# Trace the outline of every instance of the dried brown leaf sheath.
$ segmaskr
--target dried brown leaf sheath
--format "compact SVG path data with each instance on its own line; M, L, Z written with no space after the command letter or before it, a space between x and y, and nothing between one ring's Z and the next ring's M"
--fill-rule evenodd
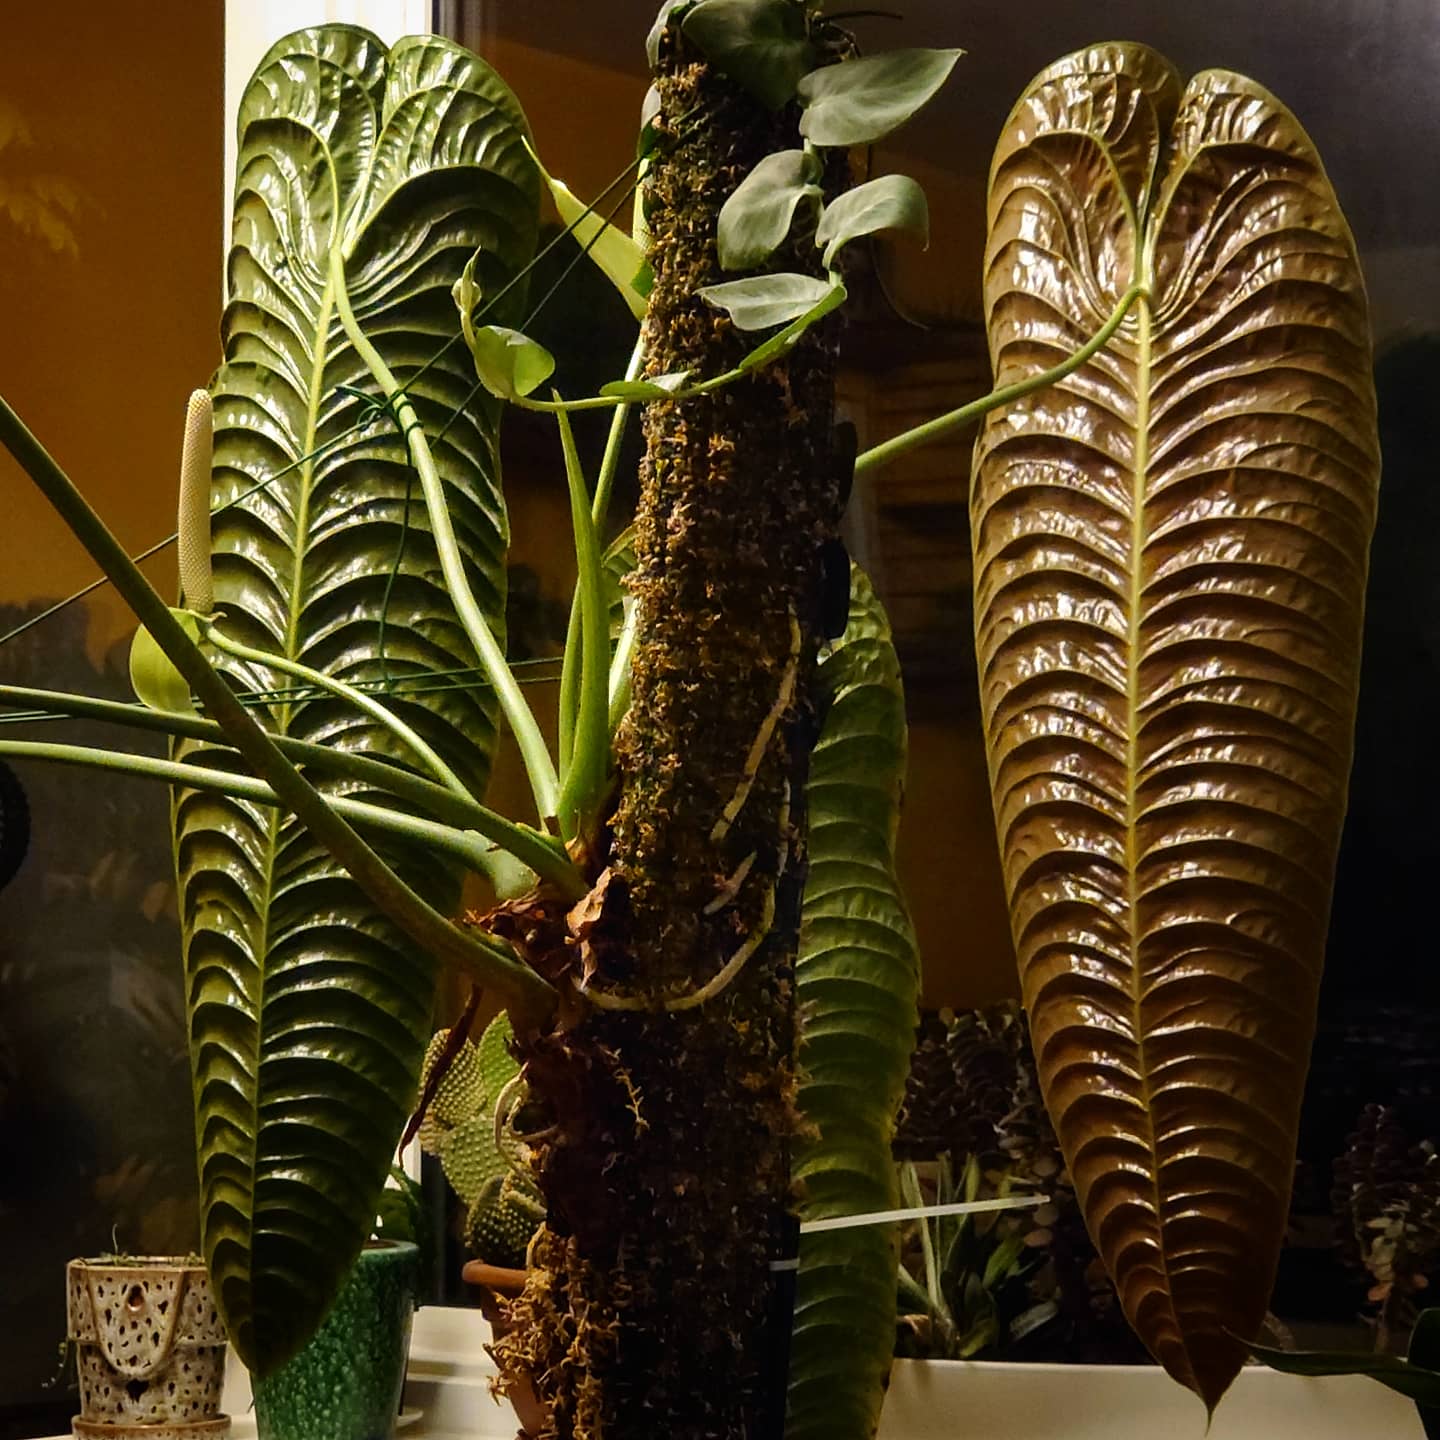
M1169 62L1139 45L1103 45L1065 58L1036 78L1007 122L992 167L984 298L997 385L1024 379L1081 347L1134 282L1150 285L1112 344L1063 383L991 416L978 441L972 500L977 650L996 819L1018 956L1045 1092L1092 1231L1136 1329L1165 1367L1213 1406L1235 1375L1266 1308L1285 1218L1351 753L1367 555L1376 500L1378 459L1367 308L1352 239L1313 146L1293 117L1257 84L1227 72L1204 72L1184 90Z

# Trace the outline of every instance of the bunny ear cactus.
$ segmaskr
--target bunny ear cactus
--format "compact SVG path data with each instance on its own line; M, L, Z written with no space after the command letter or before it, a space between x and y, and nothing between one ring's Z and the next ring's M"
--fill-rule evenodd
M436 433L471 387L470 361L459 346L435 359L438 318L451 312L450 289L468 259L485 294L495 294L528 263L538 226L538 178L525 150L526 126L513 95L481 61L443 40L409 39L390 51L363 29L328 27L289 35L267 54L242 98L224 363L215 381L213 504L239 500L212 521L216 632L251 653L215 656L237 690L275 694L264 723L274 734L423 769L413 750L370 716L323 691L295 689L295 664L350 685L474 666L476 653L439 581L439 541L418 502L404 433L385 403L377 362L406 385L414 408ZM242 1359L262 1374L283 1361L313 1330L369 1231L429 1035L435 958L402 936L298 821L279 810L181 788L175 812L199 1146L203 1245L218 1301ZM433 450L461 564L492 630L503 628L505 516L497 469L498 404L485 400L462 411ZM482 689L435 689L400 706L410 727L471 795L484 786L495 730L492 704ZM391 858L433 904L448 910L458 901L459 865L395 848ZM191 740L179 749L187 764L222 763L213 746ZM326 794L365 798L352 781L320 781Z
M417 1137L423 1149L439 1158L446 1177L466 1211L465 1230L467 1249L490 1265L521 1267L531 1237L543 1218L543 1202L525 1170L524 1150L509 1124L510 1097L516 1088L520 1070L508 1047L513 1036L508 1018L503 1012L490 1022L478 1043L466 1038L454 1053L434 1093ZM435 1068L449 1053L452 1036L449 1030L437 1033L427 1053L421 1077L422 1090L428 1089Z
M1366 301L1353 241L1312 143L1290 113L1256 83L1220 70L1183 82L1166 60L1138 45L1101 45L1062 59L1031 83L1004 129L992 167L984 296L997 385L1019 382L1076 349L1117 307L1130 309L1106 347L1064 381L991 417L977 443L972 496L976 631L982 711L1013 930L1043 1089L1088 1221L1132 1324L1165 1368L1213 1407L1237 1372L1265 1313L1284 1227L1351 754L1364 590L1379 466Z

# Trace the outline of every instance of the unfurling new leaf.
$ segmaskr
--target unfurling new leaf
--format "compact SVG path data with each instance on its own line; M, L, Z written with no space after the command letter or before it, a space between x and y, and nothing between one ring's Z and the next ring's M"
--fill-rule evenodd
M653 279L651 269L639 244L574 195L565 183L550 176L531 148L531 154L550 192L562 221L592 261L613 284L636 319L643 320Z

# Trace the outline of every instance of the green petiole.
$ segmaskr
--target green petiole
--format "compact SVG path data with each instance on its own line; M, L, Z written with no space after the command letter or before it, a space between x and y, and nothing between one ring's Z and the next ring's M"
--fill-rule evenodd
M381 794L392 795L457 828L475 831L526 864L567 898L578 899L589 887L558 841L497 814L467 796L463 797L392 763L286 736L272 735L276 748L294 763L321 773L345 776ZM223 729L214 721L191 715L158 712L143 706L26 687L0 686L0 706L34 705L56 713L33 715L30 719L84 718L224 747L227 743ZM6 724L26 717L5 716Z
M577 595L580 618L580 677L572 751L561 791L559 812L562 834L571 839L597 807L609 774L608 677L610 656L608 616L604 593L601 555L589 496L568 416L561 412L557 416L564 454L577 559Z
M559 727L561 768L566 771L570 768L578 703L579 657L581 650L581 590L577 579L567 629L559 701ZM625 401L618 405L613 415L590 512L597 535L603 533L629 416L634 402ZM634 348L625 376L627 381L637 378L643 363L644 345L643 336Z
M266 667L305 681L311 686L346 700L392 733L415 754L445 787L458 796L475 799L456 773L415 730L389 709L371 696L346 683L294 660L253 648L228 638L214 624L206 624L203 634L206 640L218 650L239 660Z
M343 260L337 249L331 254L330 279L343 329L387 399L395 405L395 414L421 485L444 579L462 624L499 699L502 711L514 734L523 759L542 824L558 810L558 783L553 762L541 731L476 600L465 571L433 456L414 407L379 353L358 325L346 289Z
M856 476L883 465L899 454L935 440L1031 393L1054 384L1068 376L1103 349L1119 328L1134 302L1147 292L1147 286L1137 285L1128 289L1105 324L1085 345L1055 367L1000 389L892 438L861 454L855 464Z

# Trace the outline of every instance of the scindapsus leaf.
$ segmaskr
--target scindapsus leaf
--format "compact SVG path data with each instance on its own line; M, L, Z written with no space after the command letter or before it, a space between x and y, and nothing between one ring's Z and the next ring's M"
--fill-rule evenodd
M771 255L787 237L797 208L804 200L819 202L823 194L819 184L821 165L818 157L802 150L786 150L767 155L759 161L726 201L717 220L717 252L722 268L728 271L755 268Z
M863 573L853 566L849 625L819 666L818 686L828 703L807 786L809 868L804 895L796 976L799 1029L797 1102L807 1126L796 1144L794 1173L802 1189L801 1219L813 1220L892 1209L900 1202L891 1145L917 1023L919 964L915 938L895 872L895 841L906 761L906 730L900 670L883 610ZM867 1440L876 1430L894 1343L898 1250L898 1227L881 1225L811 1233L801 1236L787 1406L786 1440Z
M439 434L474 383L470 355L455 345L424 370L456 326L450 291L470 256L477 300L495 295L530 259L538 225L539 179L525 149L525 121L511 93L484 64L455 45L432 38L404 40L390 52L368 31L342 26L299 31L271 48L242 97L224 362L214 384L214 504L272 482L214 517L214 584L220 627L237 640L357 684L474 666L477 661L444 590L434 541L396 422L364 401L379 388L340 325L334 259L360 327L408 392L431 443L470 580L492 628L502 630L507 527L497 468L498 403L482 396ZM314 1330L370 1229L429 1036L434 963L403 938L293 818L273 810L181 789L174 804L199 1152L203 1248L226 1325L243 1361L260 1374L277 1368ZM486 780L495 719L484 691L443 689L395 704L476 794ZM391 732L329 695L281 699L255 712L277 732L414 766ZM459 874L432 856L390 850L391 862L434 905L457 903ZM285 675L218 657L241 688L290 690ZM180 752L198 763L222 763L205 744L189 743ZM311 777L323 789L366 798L353 783ZM491 319L518 321L515 290ZM391 569L396 574L382 636L382 606Z
M779 109L795 95L797 85L817 58L809 36L809 23L805 9L791 0L701 0L684 14L682 25L685 36L698 46L715 68L748 90L756 99L773 110Z
M701 287L696 293L713 308L725 311L738 330L757 331L788 323L808 315L819 306L833 300L838 289L840 299L844 299L844 291L831 280L817 278L794 272L779 272Z
M822 67L805 75L798 83L799 97L805 108L800 125L801 134L816 145L843 147L874 142L906 123L944 84L963 50L908 49L881 53Z
M841 248L854 239L887 230L899 229L916 235L929 245L929 211L925 193L916 181L905 175L893 174L879 177L844 193L826 207L815 236L815 245L824 247L823 262L828 269Z
M1104 45L1064 58L1033 81L1006 125L992 167L984 298L997 385L1022 380L1081 348L1134 283L1149 287L1111 343L1066 380L990 416L977 444L972 500L977 653L996 819L1021 974L1044 1091L1088 1221L1132 1324L1167 1370L1213 1406L1238 1371L1267 1306L1286 1215L1351 752L1367 554L1376 505L1378 460L1367 308L1353 241L1313 146L1292 115L1252 80L1212 70L1183 85L1169 63L1142 46Z
M488 325L466 330L477 375L487 390L497 398L512 399L528 395L552 375L555 368L555 359L542 345L518 331L504 326Z
M644 380L624 380L608 382L600 388L600 395L631 401L646 401L669 398L684 387L691 377L691 371L681 371L654 376Z

